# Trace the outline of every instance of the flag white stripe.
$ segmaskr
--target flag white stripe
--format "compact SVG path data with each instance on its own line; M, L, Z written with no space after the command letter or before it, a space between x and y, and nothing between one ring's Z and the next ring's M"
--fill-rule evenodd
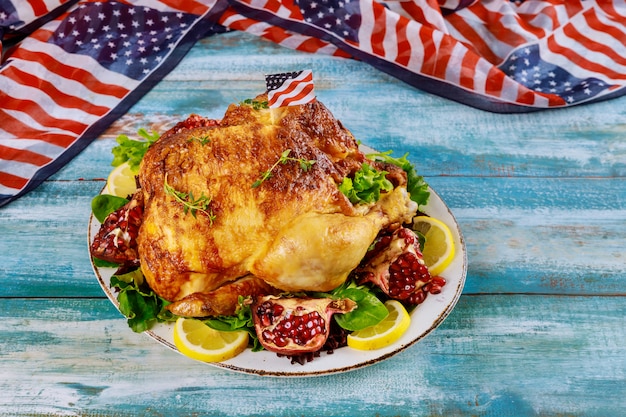
M488 81L487 75L488 77L489 72L493 66L486 60L481 58L477 63L474 72L474 91L480 94L486 94L486 84Z
M626 80L626 66L619 64L604 54L587 49L586 46L564 34L562 30L558 30L554 35L554 41L560 46L594 63L605 67L621 75L620 79ZM603 73L580 67L577 62L572 62L569 58L562 54L549 49L546 40L542 40L540 44L541 55L543 59L567 69L575 77L584 79L593 76L608 83L612 83L615 81ZM614 50L625 49L624 45L610 37L605 37L603 43ZM590 30L589 26L579 30L583 33Z
M396 30L396 26L399 20L400 16L395 13L385 13L385 25L386 29L383 41L383 46L385 59L392 61L396 61L398 54L398 36Z
M41 91L40 89L15 83L12 79L5 77L0 74L0 90L7 91L10 96L19 100L32 101L40 105L44 112L53 118L61 120L67 120L76 121L88 125L94 123L99 120L100 116L90 114L80 109L73 108L61 107L49 96ZM53 127L49 126L43 129L48 130ZM67 132L69 134L76 134Z
M460 75L464 70L463 63L463 59L468 52L467 48L460 43L456 43L453 47L451 52L451 56L447 64L445 74L445 78L446 80L455 84L459 84L460 80Z
M374 27L374 17L373 10L368 2L360 1L361 11L361 24L358 31L359 47L362 51L371 54L372 52L372 46L370 42Z
M422 25L411 19L407 27L407 38L411 48L411 52L407 67L417 71L421 68L424 61L425 54L424 45L418 36L412 36L413 33L418 34ZM443 35L443 33L439 31L433 31L433 41L437 47Z
M45 126L41 124L34 118L29 114L25 112L21 111L13 110L5 110L5 112L16 119L20 122L29 127L33 129L45 132L49 134L54 134L70 136L74 137L78 135L73 132L63 129L56 127ZM24 139L33 139L37 140L37 138L32 138L24 137Z
M586 59L595 63L606 67L621 74L626 74L626 66L617 62L605 54L600 52L592 51L575 39L570 38L562 31L556 31L554 39L561 45L567 44L569 49L574 51ZM588 26L586 21L581 18L581 22L576 24L577 30L585 36L594 40L608 47L614 51L622 50L621 56L626 58L626 46L616 38L605 33L597 31ZM623 33L622 39L626 39L626 33Z
M19 150L26 150L32 152L52 158L61 154L66 148L34 139L20 138L19 139L0 128L0 133L3 137L0 141L0 145ZM2 155L0 155L0 159L2 159Z
M79 98L95 105L110 108L114 107L118 104L120 99L114 96L104 94L100 94L88 89L80 82L67 78L61 76L48 70L45 66L37 62L21 60L13 60L8 65L35 76L40 79L48 81L52 84L60 91L70 96ZM6 89L0 81L0 90L5 91L15 91L11 89Z

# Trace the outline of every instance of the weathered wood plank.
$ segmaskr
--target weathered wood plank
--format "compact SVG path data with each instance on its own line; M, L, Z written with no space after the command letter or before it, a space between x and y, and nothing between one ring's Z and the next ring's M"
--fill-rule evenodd
M623 414L626 391L625 354L626 299L622 297L501 296L463 296L455 310L441 326L425 339L399 355L374 366L343 374L305 379L279 379L238 374L197 363L168 350L142 335L132 333L107 300L73 299L48 300L30 299L1 299L0 340L0 416L38 415L124 416L137 415L197 415L220 416L236 415L397 416L420 415L440 416L463 415L505 416L535 415L612 416Z

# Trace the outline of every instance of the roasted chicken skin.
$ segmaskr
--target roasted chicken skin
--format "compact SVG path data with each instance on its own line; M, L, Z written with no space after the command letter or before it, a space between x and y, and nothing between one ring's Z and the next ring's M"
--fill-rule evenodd
M402 171L394 171L396 189L383 195L377 204L353 206L337 187L343 178L358 170L365 159L353 135L318 101L306 105L269 109L242 104L230 106L219 125L184 129L163 137L150 147L142 161L139 177L144 203L144 216L137 239L141 268L150 287L163 298L174 302L172 308L183 315L207 315L209 298L200 294L213 294L219 287L245 276L264 281L268 286L253 284L254 289L268 293L279 291L329 291L341 284L359 263L380 230L390 224L410 221L417 208L407 195ZM260 102L267 99L263 94L255 99ZM288 150L288 158L280 160Z

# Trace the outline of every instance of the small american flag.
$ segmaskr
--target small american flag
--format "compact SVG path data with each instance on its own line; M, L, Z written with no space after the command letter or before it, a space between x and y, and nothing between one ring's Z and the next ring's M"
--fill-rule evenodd
M267 75L265 76L268 95L268 103L270 108L306 104L315 100L313 76L311 70L302 70L295 72L290 72Z
M176 65L198 38L228 30L244 31L298 51L359 59L417 88L484 110L506 113L565 107L613 98L626 93L626 11L624 0L530 0L311 0L100 0L0 0L0 198L0 206L31 190L67 163ZM272 106L285 105L283 90L271 86ZM309 76L305 70L293 79ZM314 98L311 79L309 100Z

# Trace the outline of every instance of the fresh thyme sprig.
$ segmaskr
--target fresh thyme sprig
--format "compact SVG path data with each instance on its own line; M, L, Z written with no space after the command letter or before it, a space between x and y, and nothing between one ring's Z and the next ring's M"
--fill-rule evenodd
M246 99L242 101L241 100L240 105L247 105L251 106L254 110L266 109L270 108L269 107L268 101L259 101L251 99Z
M290 161L298 162L302 171L307 172L316 161L314 160L307 160L303 158L297 158L289 157L292 149L287 149L281 153L280 158L271 166L269 170L262 172L259 178L252 184L252 188L258 187L267 180L272 177L272 173L276 168L280 164L285 164Z
M199 142L203 146L207 144L211 141L207 134L203 136L193 136L187 141L190 142L195 141Z
M201 194L201 196L197 198L194 197L192 192L186 193L175 190L167 181L167 174L164 179L164 189L166 193L171 196L177 201L183 205L184 214L191 213L194 218L196 218L196 213L199 211L205 214L209 219L211 226L216 218L216 217L210 209L211 198Z

